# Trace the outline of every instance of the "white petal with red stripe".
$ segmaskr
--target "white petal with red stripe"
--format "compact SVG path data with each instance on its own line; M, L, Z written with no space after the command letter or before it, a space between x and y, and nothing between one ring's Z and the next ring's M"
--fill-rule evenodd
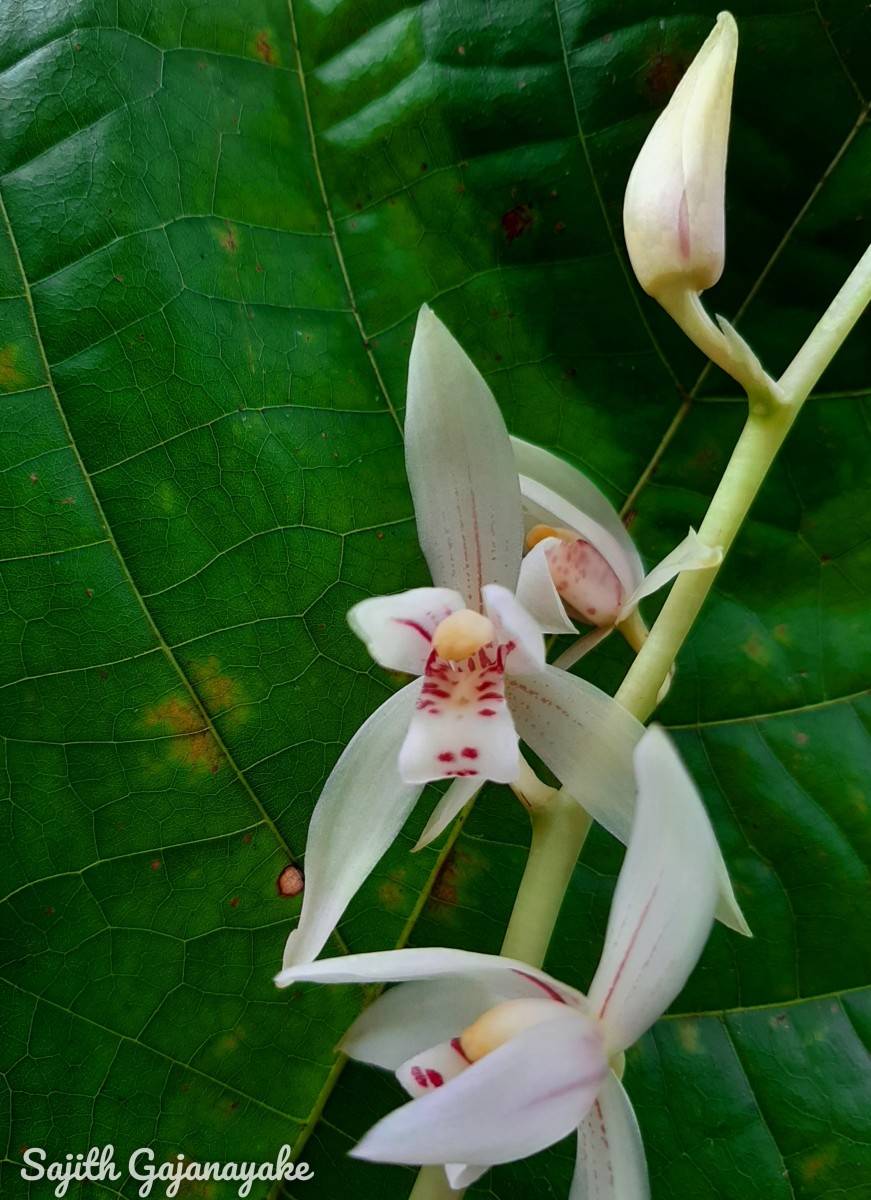
M489 646L462 663L453 664L434 658L428 664L420 696L399 755L399 773L408 783L422 783L445 778L488 780L506 783L515 780L519 772L518 738L505 698L501 648Z
M482 1014L505 998L502 992L491 985L493 979L516 986L511 971L494 975L491 971L486 978L452 977L408 982L387 990L362 1012L342 1039L339 1049L356 1059L394 1070L423 1048L450 1041Z
M523 524L517 471L505 424L491 391L470 358L435 314L424 304L419 313L409 361L405 430L406 467L415 510L419 540L436 585L459 588L469 608L478 609L482 585L495 582L514 589L522 552Z
M524 1157L558 1141L576 1127L587 1112L608 1069L599 1025L576 1011L566 1010L565 1014L526 1029L439 1087L398 1109L376 1124L352 1152L352 1156L378 1161L417 1164L496 1164Z
M503 651L502 661L506 670L513 674L533 674L542 671L545 666L545 649L542 630L538 623L506 588L493 584L483 587L483 606L496 631L496 639Z
M275 977L276 986L285 987L297 982L352 983L397 982L446 978L466 978L482 981L502 999L509 999L543 995L564 1001L567 1005L587 1011L586 1001L582 994L542 971L517 960L469 951L432 947L365 953L299 964L283 970Z
M348 613L348 621L352 629L364 642L372 658L385 668L417 675L423 674L432 648L432 637L439 624L448 616L464 607L464 601L458 592L445 588L416 588L397 594L372 597L353 606Z
M440 1087L467 1069L471 1065L463 1051L457 1036L449 1040L414 1054L397 1068L395 1072L398 1081L413 1098L425 1095Z
M579 1127L576 1168L568 1200L648 1200L650 1193L643 1146L636 1118L628 1097L616 1076L611 1071L600 1087L596 1100Z
M634 1043L670 1005L684 985L700 955L712 927L720 887L717 865L720 855L710 822L696 788L665 731L654 726L647 730L637 746L634 757L639 790L635 818L611 907L603 953L589 992L590 1006L606 1028L610 1056Z

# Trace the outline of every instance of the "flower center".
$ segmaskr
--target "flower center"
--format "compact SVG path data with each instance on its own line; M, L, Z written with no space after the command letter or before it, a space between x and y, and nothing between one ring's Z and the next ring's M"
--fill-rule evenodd
M475 611L464 609L453 613L440 622L432 636L432 645L439 657L449 662L456 662L470 657L494 640L495 634L493 623L486 617Z
M463 1031L459 1039L462 1052L470 1062L475 1062L528 1028L566 1013L566 1006L551 999L528 998L504 1001L489 1010Z

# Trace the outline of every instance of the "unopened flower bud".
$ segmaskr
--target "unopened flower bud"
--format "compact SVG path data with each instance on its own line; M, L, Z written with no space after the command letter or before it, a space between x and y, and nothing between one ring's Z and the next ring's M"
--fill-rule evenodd
M654 125L632 169L624 200L624 228L628 253L637 278L646 292L660 300L663 289L670 290L677 284L698 293L714 285L722 274L725 252L724 194L726 161L733 82L738 42L737 24L729 13L721 13L713 30L678 85L670 101Z
M631 172L624 199L624 233L630 261L641 286L662 305L679 326L705 354L746 388L753 410L766 414L783 400L781 389L765 372L753 352L721 317L716 326L700 303L699 294L719 281L725 262L725 174L733 84L738 42L737 26L731 14L723 12L646 139Z

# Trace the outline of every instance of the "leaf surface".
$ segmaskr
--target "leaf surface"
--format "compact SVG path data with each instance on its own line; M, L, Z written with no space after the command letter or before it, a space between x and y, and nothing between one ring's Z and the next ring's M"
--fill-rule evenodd
M711 370L629 278L619 229L622 189L641 140L712 24L717 10L521 0L498 6L330 0L7 5L0 14L0 460L3 631L0 708L7 853L4 932L5 1195L29 1194L19 1172L23 1147L45 1147L50 1159L112 1142L123 1179L91 1187L91 1195L134 1196L125 1158L141 1145L163 1158L269 1162L283 1143L305 1147L317 1175L293 1196L407 1195L414 1173L347 1161L345 1151L400 1090L372 1069L334 1067L333 1047L364 999L354 988L274 990L271 981L300 898L288 896L320 785L355 729L399 682L372 665L344 622L348 606L365 596L426 583L402 461L401 420L409 340L419 304L431 303L490 380L512 432L564 453L627 509L644 559L653 564L700 521L744 418L732 381ZM626 1079L645 1135L655 1200L860 1196L871 1171L871 974L868 951L871 519L868 325L865 317L802 414L686 647L663 713L704 793L755 938L747 943L719 928L673 1012L630 1053ZM798 11L778 1L764 12L736 10L741 36L730 166L727 273L710 298L779 374L867 244L871 22L858 0ZM344 918L333 951L438 943L497 951L525 854L525 820L506 789L489 788L453 841L409 855L435 799L432 790ZM585 987L595 967L621 851L598 830L578 866L547 966L570 983ZM571 1146L487 1174L472 1195L567 1194ZM594 681L613 691L629 660L614 638L582 665ZM233 1183L216 1183L213 1200L236 1195Z

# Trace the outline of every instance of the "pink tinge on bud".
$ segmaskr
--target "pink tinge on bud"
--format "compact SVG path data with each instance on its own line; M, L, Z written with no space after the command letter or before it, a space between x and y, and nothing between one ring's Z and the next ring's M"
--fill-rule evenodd
M564 541L548 550L546 556L554 586L565 604L580 621L597 626L611 626L616 622L625 596L619 579L605 558L588 542L581 538L570 542Z

